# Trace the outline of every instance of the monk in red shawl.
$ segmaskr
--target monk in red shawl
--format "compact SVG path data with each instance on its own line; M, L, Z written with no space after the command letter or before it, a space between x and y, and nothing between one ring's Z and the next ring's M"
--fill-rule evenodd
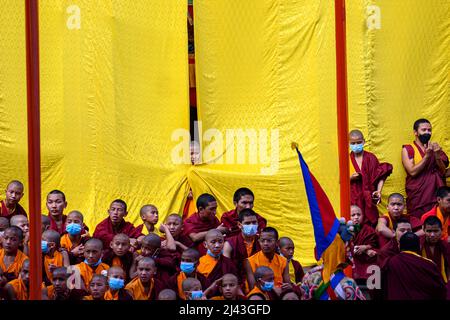
M250 189L246 188L239 188L234 194L233 198L233 202L236 208L228 212L223 213L221 217L221 223L228 229L227 233L227 237L231 237L242 233L238 225L239 219L239 214L242 210L247 209L253 209L254 203L254 194ZM256 213L258 224L258 234L265 228L267 224L267 220L258 214Z
M291 283L296 284L300 283L304 277L304 273L303 268L299 262L293 259L295 247L294 243L291 238L285 237L281 237L278 242L279 249L280 251L280 255L286 258L288 263L289 273Z
M434 262L419 255L420 249L420 241L418 236L411 232L406 232L400 239L400 253L388 259L384 269L382 275L386 279L384 288L387 300L423 300L446 299L446 286L438 269Z
M421 229L422 223L419 219L404 212L405 205L405 201L403 195L396 193L392 193L388 198L388 202L387 209L388 213L382 216L378 219L378 223L376 229L377 233L379 237L379 246L382 247L387 243L393 238L395 237L395 226L398 220L402 218L409 220L411 224L412 231L420 236Z
M362 209L366 222L371 224L375 228L379 215L377 207L381 200L381 194L384 183L387 178L392 172L393 166L389 163L380 163L374 154L363 150L365 142L362 132L358 130L352 130L349 134L350 149L352 150L350 154L350 177L351 199L351 204L356 205Z
M239 217L238 226L241 231L239 234L231 237L227 237L224 246L224 256L232 259L236 266L239 273L239 282L244 284L246 277L246 272L243 266L245 260L256 253L261 250L257 235L258 229L258 222L256 214L252 209L244 209L239 212Z
M436 202L435 193L438 187L445 185L445 176L446 168L449 164L449 159L437 142L430 142L432 129L431 124L427 119L420 119L415 122L413 127L415 139L413 143L408 145L404 145L402 151L402 162L407 174L405 187L407 198L407 209L408 213L419 218L426 212L433 208Z
M65 195L62 191L58 190L53 190L47 194L46 204L48 211L48 216L50 219L50 229L57 231L61 235L66 232L66 222L67 216L63 214L64 209L67 207L67 203Z
M450 230L450 187L444 186L437 189L437 199L438 205L434 207L429 211L422 216L421 220L424 222L427 218L431 216L435 216L441 221L442 225L442 232L441 239L447 242L450 242L450 238L449 234Z
M378 251L377 259L377 263L382 269L385 264L388 258L400 253L399 245L399 241L402 235L408 232L412 232L411 224L408 219L403 218L399 218L395 227L395 237L394 237L382 247Z
M99 239L103 242L104 248L110 248L110 243L116 234L123 233L127 235L130 239L130 243L132 247L137 247L137 239L143 235L139 229L135 228L133 224L124 220L124 217L128 214L127 209L127 205L122 199L117 199L112 202L108 211L109 217L104 220L97 225L93 235L93 237Z
M205 245L207 248L207 254L201 257L197 269L197 271L207 279L207 286L210 286L217 280L227 273L231 273L237 276L238 272L232 260L223 255L224 237L220 231L216 229L210 229L205 236ZM219 295L218 287L216 291L213 290L210 292L211 296Z
M22 215L27 216L27 214L23 207L19 203L24 194L24 186L20 181L14 180L7 185L6 191L6 196L5 200L0 200L0 217L5 217L9 219L15 215Z
M367 280L372 273L368 268L371 266L376 265L377 259L378 237L374 229L368 224L364 223L364 216L361 209L357 206L353 205L351 207L350 217L353 224L353 236L347 245L348 248L351 253L353 260L352 277L364 292L366 289ZM373 296L376 293L369 290L366 292L369 293Z
M178 214L174 213L175 214L171 214L166 218L165 223L160 226L160 230L163 234L162 241L162 247L167 249L171 251L177 251L180 255L187 249L193 246L194 244L188 235L183 234L183 223L182 219Z
M204 245L205 236L208 231L216 228L224 234L229 229L219 223L221 222L216 218L217 201L213 196L205 193L198 197L196 204L198 212L197 212L184 221L183 226L183 234L190 237L193 243L195 248L199 251L200 255L206 254L206 249Z

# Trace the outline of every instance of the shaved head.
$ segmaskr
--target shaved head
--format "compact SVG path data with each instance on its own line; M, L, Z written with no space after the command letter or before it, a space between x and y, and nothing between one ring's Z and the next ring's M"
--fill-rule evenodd
M113 266L108 269L108 276L118 275L122 275L124 279L125 277L125 272L121 267L117 266Z
M223 238L223 234L217 229L210 229L205 236L205 240L211 239L219 237Z
M52 273L53 277L57 277L57 275L65 275L63 276L67 277L70 275L67 272L67 268L65 267L58 267L60 268L56 268Z
M165 289L161 291L158 296L158 300L175 300L177 299L176 292L170 289Z
M126 241L130 241L130 240L129 236L123 233L119 233L114 236L112 241L121 240Z
M182 217L179 215L175 213L171 214L166 218L166 222L169 218L175 218L179 220L181 223L182 221Z
M144 215L147 211L151 209L156 209L157 211L157 207L156 206L152 204L147 204L149 205L144 205L140 210L140 215Z
M53 242L57 245L59 246L60 244L60 240L61 236L60 235L57 231L53 230L47 230L42 234L42 238L45 239L47 239L48 242Z
M20 241L22 241L24 236L22 229L16 226L12 226L5 229L4 233L6 236L6 233L12 233L16 236L17 236Z
M238 279L236 275L229 273L225 274L222 278L222 281L228 281L233 282L237 284L238 283Z
M196 287L200 287L200 289L202 288L201 283L198 279L187 277L182 283L182 287L183 291L191 291Z
M196 261L200 259L200 254L198 250L191 248L187 248L189 249L184 250L182 254L182 257L187 257L191 258Z
M349 137L356 138L364 139L363 133L359 130L355 129L356 130L351 130L349 134Z
M267 275L272 275L274 274L273 270L269 267L265 266L259 266L255 271L254 275L255 279L260 279Z
M99 280L105 283L105 285L108 285L108 278L105 276L101 274L94 274L91 280L91 282L95 280Z
M85 244L85 251L87 246L92 246L100 250L100 251L103 250L103 245L102 241L96 238L90 238Z
M68 217L73 218L77 218L81 220L82 222L84 218L82 213L80 211L74 210L72 211L68 214Z
M138 262L138 266L141 265L145 264L149 264L153 267L156 267L156 264L153 258L149 257L145 257L143 258Z
M13 226L18 226L23 223L28 223L28 218L26 216L22 215L15 215L11 217L10 221L10 225Z
M290 238L286 237L281 237L279 240L279 245L280 247L284 247L291 244L293 245L294 244L292 240Z
M23 192L24 188L24 187L23 183L17 180L13 180L9 182L7 186L7 189L9 189L9 187L13 186L18 188L22 190Z
M149 233L149 235L145 236L142 240L142 244L154 248L160 248L161 246L161 240L159 236L154 233Z
M0 229L3 230L9 227L10 225L9 221L8 219L4 217L0 217Z

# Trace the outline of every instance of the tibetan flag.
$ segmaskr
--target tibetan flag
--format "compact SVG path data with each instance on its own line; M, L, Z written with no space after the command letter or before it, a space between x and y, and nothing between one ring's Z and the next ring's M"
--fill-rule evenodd
M326 249L332 244L336 237L340 224L339 220L337 219L333 208L327 196L318 182L310 171L307 165L297 147L298 146L293 145L297 151L303 176L306 191L313 225L316 245L316 260L319 260Z

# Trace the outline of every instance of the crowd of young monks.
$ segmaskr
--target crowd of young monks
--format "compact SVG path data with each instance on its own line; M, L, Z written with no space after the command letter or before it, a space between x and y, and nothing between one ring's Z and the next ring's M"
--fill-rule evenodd
M232 197L236 208L216 218L217 201L212 194L201 194L196 201L196 213L183 218L177 214L169 214L159 226L159 212L155 205L143 205L140 211L141 225L136 227L125 219L128 213L126 202L118 198L110 204L107 217L91 231L85 223L83 215L80 211L63 212L67 206L65 194L59 190L50 191L45 199L49 215L42 215L42 298L53 300L282 300L331 299L444 299L449 295L447 285L450 272L449 226L450 206L450 188L444 185L448 159L436 144L430 145L422 136L432 129L428 121L421 119L413 126L416 137L414 144L405 146L403 163L408 174L407 186L408 202L399 192L388 196L387 213L380 215L377 206L380 201L383 183L393 170L389 163L379 163L375 155L364 150L364 137L358 129L350 132L351 185L352 203L349 223L344 225L337 238L345 249L330 260L324 256L323 264L308 270L293 258L295 246L290 238L279 235L266 219L253 210L255 196L249 188L239 188ZM29 231L27 214L19 202L23 195L24 187L18 180L7 184L5 200L1 201L0 222L0 299L15 300L28 300L29 286ZM433 188L433 202L427 198L428 191L422 191L423 199L416 199L408 186L408 181L415 183L428 182L423 188ZM331 281L324 281L323 271L331 266ZM414 209L405 210L411 197L415 202ZM431 177L419 179L422 175L435 175L434 185L430 185ZM377 267L380 271L379 279L373 278L376 273Z

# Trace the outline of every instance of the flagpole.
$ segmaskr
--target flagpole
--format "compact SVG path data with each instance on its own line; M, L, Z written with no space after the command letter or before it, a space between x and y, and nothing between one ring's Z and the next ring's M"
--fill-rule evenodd
M346 48L346 27L345 0L335 0L335 26L336 48L336 69L337 91L337 111L338 143L339 165L340 197L340 213L342 217L349 219L350 203L350 183L349 174L348 135L348 106L347 83Z
M30 271L29 283L30 289L30 300L41 300L42 268L41 237L41 193L40 151L40 97L39 74L39 32L38 9L38 0L25 0L26 28L26 55L27 77L27 115L28 137L28 172L29 194L30 234L30 243L29 247Z

